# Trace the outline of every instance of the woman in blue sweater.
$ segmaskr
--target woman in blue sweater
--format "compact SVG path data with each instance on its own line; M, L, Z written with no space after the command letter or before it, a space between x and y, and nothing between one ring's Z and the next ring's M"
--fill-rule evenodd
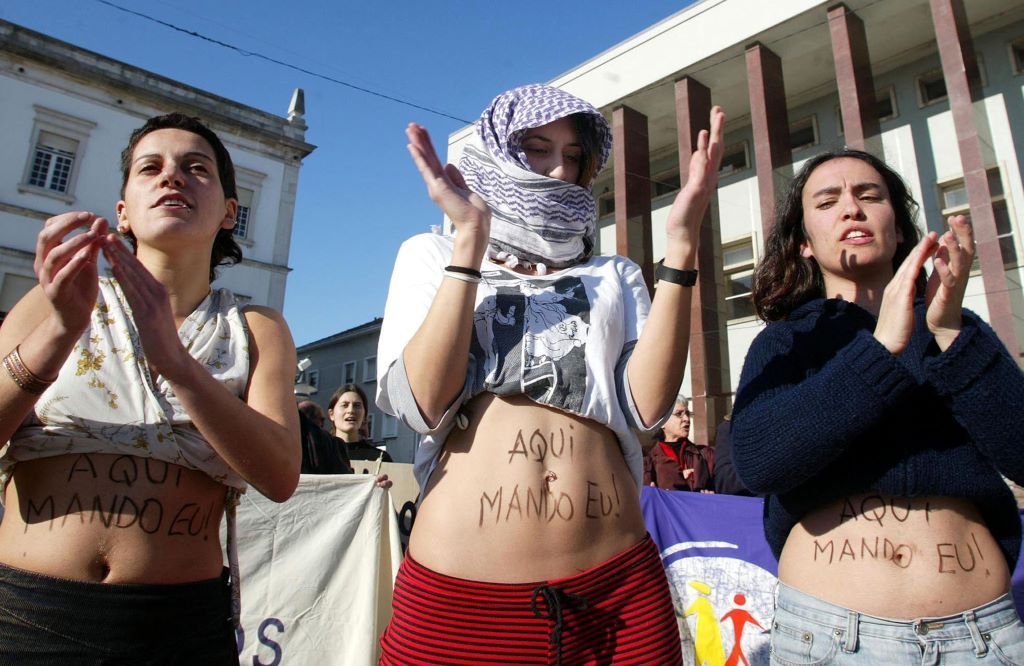
M1020 551L1021 530L1016 504L1001 475L1024 481L1024 376L990 328L961 305L975 252L971 227L964 216L950 216L946 233L930 232L921 239L913 221L916 205L899 176L875 156L846 149L811 159L792 182L754 279L754 304L766 324L747 354L735 405L733 424L734 463L744 484L765 498L764 531L779 561L780 584L772 636L772 664L1024 663L1024 631L1010 597L1010 574ZM931 257L935 268L926 282L923 265Z

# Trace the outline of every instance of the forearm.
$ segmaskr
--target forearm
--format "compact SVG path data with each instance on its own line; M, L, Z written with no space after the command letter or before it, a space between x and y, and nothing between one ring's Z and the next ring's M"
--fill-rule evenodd
M658 284L648 317L628 365L627 371L631 393L639 415L645 426L654 423L671 408L678 394L685 370L689 345L692 295L693 287L687 287L661 280ZM669 243L664 264L671 269L688 270L694 268L696 248L688 243Z
M862 434L880 421L903 395L914 388L915 382L890 353L866 331L862 331L856 338L816 371L800 366L794 353L767 353L755 343L748 355L748 362L758 357L761 369L745 367L738 391L731 429L734 465L743 483L756 494L782 493L800 485L819 472L857 442Z
M67 330L53 315L43 318L31 331L25 333L26 327L19 327L17 321L11 321L9 327L5 327L3 340L0 344L0 354L6 355L17 347L22 363L31 373L44 380L55 379L67 359L81 333ZM7 442L29 414L40 397L38 393L31 392L19 386L5 369L0 372L0 442Z
M1020 435L1024 430L1024 411L1020 408L1024 401L1024 374L1002 345L991 329L977 321L973 317L965 322L962 334L946 351L926 362L926 379L944 399L949 401L953 415L979 449L992 460L1002 473L1016 482L1024 482L1024 453L1020 445Z
M448 278L442 279L424 321L404 349L403 360L413 396L424 419L429 426L434 427L463 388L467 371L475 305L477 285L471 282ZM468 240L460 244L457 237L451 261L452 265L478 269L482 261L483 250Z
M284 418L274 419L255 409L233 394L204 368L198 361L188 356L173 378L167 376L176 396L198 430L221 458L258 491L274 501L283 501L289 497L297 484L301 458L300 438L296 412L293 424Z

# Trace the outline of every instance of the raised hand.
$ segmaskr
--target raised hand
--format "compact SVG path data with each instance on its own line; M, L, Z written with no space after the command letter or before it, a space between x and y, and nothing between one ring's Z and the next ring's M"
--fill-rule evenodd
M725 114L720 107L714 106L710 113L710 130L701 130L698 135L697 148L691 155L686 183L675 199L666 222L666 233L670 243L676 240L692 243L695 248L699 238L699 227L711 197L716 191L720 166L723 153L723 137Z
M42 290L65 329L76 333L86 329L98 294L98 276L96 256L104 242L110 224L106 219L87 212L70 212L47 219L38 236L34 266ZM65 235L80 227L88 227L85 232L65 240Z
M410 123L406 129L406 134L409 140L408 149L427 187L430 198L450 219L458 232L464 238L474 240L479 250L481 259L489 238L491 214L487 205L481 197L469 190L463 177L454 164L442 165L426 129L418 124Z
M109 235L103 248L104 253L111 265L111 269L129 304L149 366L156 373L173 380L184 363L190 359L177 334L177 328L166 289L116 236Z
M949 229L939 238L934 260L934 270L929 280L926 295L926 322L941 350L945 351L961 331L962 319L962 304L975 252L975 246L972 227L964 215L955 215L948 218Z
M937 245L937 233L929 232L919 242L905 259L885 288L874 333L874 337L894 355L901 353L907 346L913 331L914 321L913 303L915 296L916 280L927 258L935 253Z

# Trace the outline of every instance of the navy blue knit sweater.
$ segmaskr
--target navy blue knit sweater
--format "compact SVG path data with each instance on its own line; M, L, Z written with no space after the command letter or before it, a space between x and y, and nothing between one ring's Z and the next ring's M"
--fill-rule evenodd
M795 309L788 320L770 323L756 338L746 357L735 404L732 430L734 465L741 479L754 493L765 495L764 524L767 539L777 558L794 524L810 511L848 495L871 491L906 497L932 495L965 498L975 503L1013 570L1021 547L1021 527L1016 502L999 473L1019 483L1024 481L1024 375L987 324L965 310L962 330L952 345L941 353L926 325L924 303L915 305L915 328L908 349L895 357L873 337L876 318L851 302L818 298Z

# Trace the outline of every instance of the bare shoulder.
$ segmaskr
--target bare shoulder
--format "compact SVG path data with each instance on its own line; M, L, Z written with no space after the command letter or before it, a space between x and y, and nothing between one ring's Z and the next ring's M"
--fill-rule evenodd
M241 311L253 335L258 336L264 335L269 336L284 334L291 338L289 327L282 314L278 311L267 306L257 305L248 305Z

